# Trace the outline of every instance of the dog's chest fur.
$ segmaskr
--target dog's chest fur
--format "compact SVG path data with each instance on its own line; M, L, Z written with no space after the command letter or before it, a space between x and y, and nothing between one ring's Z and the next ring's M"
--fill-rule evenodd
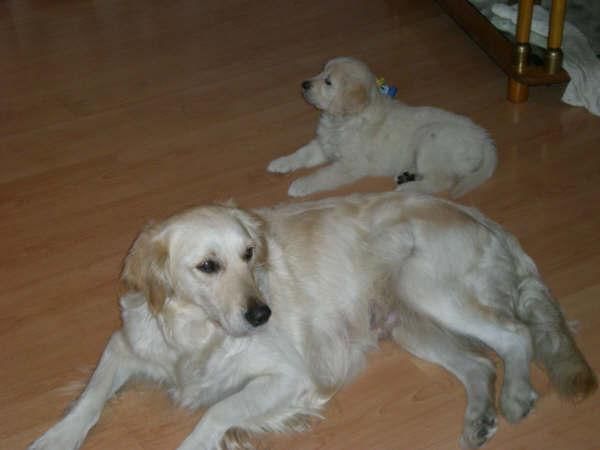
M142 295L134 293L123 296L121 302L124 335L131 349L139 358L153 364L154 370L150 377L166 381L171 397L180 405L191 408L195 408L212 404L239 388L246 380L248 373L232 370L231 366L239 365L250 339L232 339L209 323L202 312L196 307L185 304L167 304L162 312L157 315L152 313Z
M317 136L325 154L331 160L338 160L346 156L362 156L366 157L372 153L376 153L377 142L383 131L384 117L372 117L368 114L362 114L350 116L335 116L328 114L322 114L317 130Z

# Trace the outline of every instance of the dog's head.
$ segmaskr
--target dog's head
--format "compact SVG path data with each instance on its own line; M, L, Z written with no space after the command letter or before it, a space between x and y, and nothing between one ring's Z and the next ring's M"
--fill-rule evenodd
M266 247L264 237L263 222L259 217L235 207L215 206L193 209L171 218L161 224L149 226L138 236L125 260L122 277L127 288L144 293L152 311L159 314L167 300L191 302L201 307L209 319L222 327L228 335L239 336L247 334L251 329L267 322L271 312L262 297L255 280L256 269L266 262Z
M330 114L340 116L360 113L371 103L377 94L376 79L365 63L352 58L340 57L331 60L326 64L322 72L313 78L302 82L302 91L306 100L318 109Z

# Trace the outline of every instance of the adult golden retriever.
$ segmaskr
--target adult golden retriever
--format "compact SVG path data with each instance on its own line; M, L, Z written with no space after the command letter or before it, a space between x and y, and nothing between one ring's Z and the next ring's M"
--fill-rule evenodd
M303 428L307 417L317 415L333 394L362 370L367 352L375 347L379 338L391 338L412 354L445 367L464 384L468 401L461 440L463 447L477 448L494 434L497 426L494 386L495 368L485 351L493 349L504 361L504 377L498 409L512 423L528 415L537 397L530 383L530 363L533 358L546 368L550 379L563 396L582 397L594 391L597 379L574 342L559 308L539 276L535 266L514 237L476 211L443 200L417 194L390 193L361 195L248 211L232 206L211 206L192 209L142 231L124 262L123 279L129 290L121 299L123 326L111 338L87 387L68 415L30 446L31 450L68 450L78 448L100 415L106 401L131 377L142 376L165 384L176 402L188 408L209 407L202 419L178 449L185 450L237 448L240 431L252 433Z

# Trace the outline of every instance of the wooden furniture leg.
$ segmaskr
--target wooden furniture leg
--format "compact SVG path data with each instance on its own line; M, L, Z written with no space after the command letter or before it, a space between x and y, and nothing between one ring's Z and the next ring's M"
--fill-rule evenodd
M545 60L545 68L547 73L554 74L558 72L561 68L562 62L562 53L561 48L565 15L566 11L566 0L553 0L551 10L547 46L547 50Z
M528 87L558 83L563 83L569 80L568 74L561 68L562 53L560 51L566 0L554 0L552 5L550 29L548 44L549 51L545 63L545 67L527 64L530 51L529 38L533 13L533 0L520 0L517 23L516 44L496 28L467 0L436 0L440 5L475 41L504 71L508 77L508 100L515 103L525 102L528 97Z
M516 74L522 74L527 67L528 59L530 53L529 36L530 35L534 0L520 0L516 32L516 43L514 52L513 61L514 70ZM523 83L509 75L507 99L514 103L518 103L525 102L528 97L528 85Z

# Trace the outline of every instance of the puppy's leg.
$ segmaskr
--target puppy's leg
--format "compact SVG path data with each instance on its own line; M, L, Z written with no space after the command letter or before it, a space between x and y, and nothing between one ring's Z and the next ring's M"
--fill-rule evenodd
M112 335L105 349L98 365L84 391L67 415L30 446L28 450L71 450L79 448L88 432L97 421L106 402L132 375L143 371L143 367L129 349L120 331Z
M392 330L392 336L397 343L416 356L442 366L458 378L465 387L468 402L464 419L464 426L461 443L464 448L479 448L493 436L497 428L497 422L494 404L494 390L495 368L491 361L486 357L468 340L456 334L443 329L428 319L412 313L403 311L400 315L400 324Z
M337 162L318 170L314 173L308 176L297 179L291 184L288 193L290 196L297 197L308 195L316 192L330 190L353 182L362 177L363 175L338 162Z
M320 145L316 139L314 139L309 143L302 147L292 154L275 159L269 165L267 169L269 172L284 173L290 172L302 168L314 167L327 161L327 159Z
M285 421L306 409L296 405L295 401L302 395L302 381L289 379L277 375L257 377L251 381L240 391L226 398L208 409L196 427L177 450L215 450L220 448L221 442L226 432L233 428L253 432L258 432L265 429L285 429Z

